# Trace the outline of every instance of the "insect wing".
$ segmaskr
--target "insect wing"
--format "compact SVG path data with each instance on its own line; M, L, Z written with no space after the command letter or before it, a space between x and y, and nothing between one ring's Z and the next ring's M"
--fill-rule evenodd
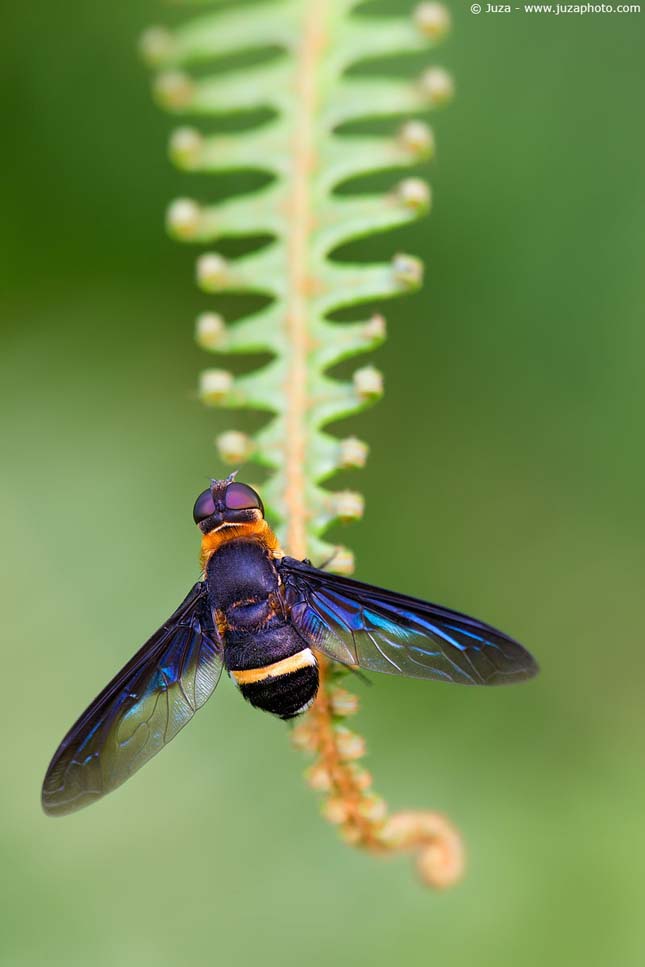
M312 646L336 661L365 669L410 677L473 685L487 685L511 683L532 677L538 671L536 661L521 645L501 632L473 618L420 600L325 572L291 558L283 558L279 564L292 623Z
M63 815L83 808L119 786L150 759L178 733L210 696L218 683L222 667L222 648L207 604L206 585L200 582L196 584L177 610L94 700L66 735L51 761L43 783L42 800L44 811L51 815Z

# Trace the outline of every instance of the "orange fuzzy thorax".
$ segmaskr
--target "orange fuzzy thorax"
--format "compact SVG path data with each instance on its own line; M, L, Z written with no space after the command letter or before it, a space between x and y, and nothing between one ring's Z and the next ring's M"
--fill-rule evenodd
M265 519L260 518L252 522L232 525L225 525L202 536L200 559L201 567L205 570L210 557L225 544L235 540L252 540L258 542L268 550L273 557L282 557L284 554L274 533Z

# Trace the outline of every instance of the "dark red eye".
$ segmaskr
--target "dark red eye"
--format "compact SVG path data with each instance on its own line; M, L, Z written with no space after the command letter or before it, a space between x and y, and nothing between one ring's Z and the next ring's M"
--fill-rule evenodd
M200 494L195 503L193 510L193 517L196 524L198 524L210 516L215 513L215 507L210 489Z
M264 509L260 498L256 492L250 487L241 483L232 483L226 488L225 501L226 508L232 510L260 509L264 515Z

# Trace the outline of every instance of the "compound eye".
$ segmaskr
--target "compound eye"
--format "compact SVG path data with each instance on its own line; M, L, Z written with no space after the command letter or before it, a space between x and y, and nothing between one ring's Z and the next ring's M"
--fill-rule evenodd
M259 509L264 515L264 510L262 502L258 494L250 487L241 483L232 483L226 488L225 501L226 508L232 510L236 510Z
M195 503L193 510L193 517L196 524L200 523L210 516L215 513L215 507L212 495L210 490L206 490L200 494Z

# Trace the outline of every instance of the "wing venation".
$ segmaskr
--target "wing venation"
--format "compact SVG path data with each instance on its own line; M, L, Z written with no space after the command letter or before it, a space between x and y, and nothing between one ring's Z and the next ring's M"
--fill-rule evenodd
M42 800L44 811L51 815L62 815L82 808L118 787L174 738L212 694L219 680L222 667L222 646L213 623L207 601L206 584L198 582L172 616L145 644L90 705L66 735L52 759L43 783Z
M420 600L316 569L307 563L287 557L278 562L293 623L310 644L336 661L379 672L472 685L489 685L516 682L532 677L537 671L537 663L524 647L501 631L466 615Z

